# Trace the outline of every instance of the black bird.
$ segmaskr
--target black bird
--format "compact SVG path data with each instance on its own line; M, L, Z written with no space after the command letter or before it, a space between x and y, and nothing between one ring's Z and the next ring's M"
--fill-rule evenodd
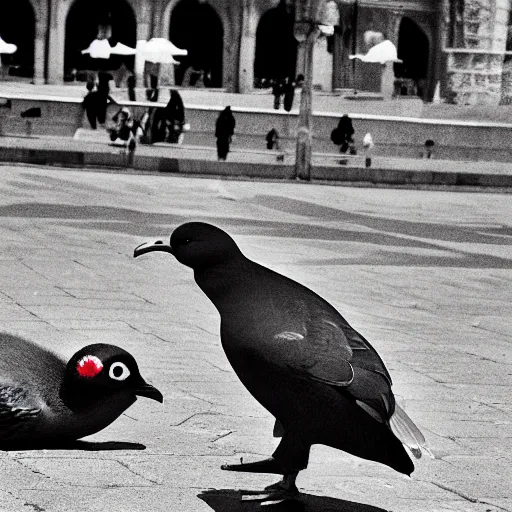
M139 245L134 252L135 257L151 251L164 251L173 254L179 262L193 269L195 281L216 307L221 316L221 341L227 357L237 375L249 391L276 419L274 434L282 440L271 458L259 462L222 466L227 470L273 473L285 475L282 481L266 489L265 498L288 497L298 492L294 482L298 472L307 467L310 449L313 444L324 444L364 458L385 464L399 472L410 475L415 468L401 441L419 458L425 441L421 433L404 411L395 404L391 378L382 360L374 348L326 301L308 288L245 257L231 237L219 228L205 223L193 222L181 225L172 233L169 245L160 240ZM392 427L402 441L392 431Z
M67 364L56 355L25 339L5 333L0 333L0 449L24 448L32 446L43 447L71 442L102 430L116 419L141 396L163 402L162 394L154 387L145 382L141 376L135 359L126 351L116 346L105 344L95 344L84 347L73 356Z

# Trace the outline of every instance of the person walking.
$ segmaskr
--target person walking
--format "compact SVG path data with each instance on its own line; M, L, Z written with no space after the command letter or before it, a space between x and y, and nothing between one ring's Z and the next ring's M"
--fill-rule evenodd
M185 111L183 101L178 91L174 89L170 89L170 99L164 110L166 130L165 141L172 143L178 143L181 135L183 131L183 127L185 123Z
M217 139L217 147L218 161L222 160L225 161L230 148L230 144L232 140L236 123L233 115L231 111L231 107L227 106L219 115L216 122L216 126L215 135Z

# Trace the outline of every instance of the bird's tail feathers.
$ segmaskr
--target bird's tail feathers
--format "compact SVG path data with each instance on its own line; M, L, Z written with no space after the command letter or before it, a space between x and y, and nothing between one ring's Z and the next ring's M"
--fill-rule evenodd
M396 404L395 407L395 411L390 420L390 425L391 429L398 439L411 451L415 458L420 459L423 453L427 454L434 459L432 452L427 448L424 436L418 428L401 407Z

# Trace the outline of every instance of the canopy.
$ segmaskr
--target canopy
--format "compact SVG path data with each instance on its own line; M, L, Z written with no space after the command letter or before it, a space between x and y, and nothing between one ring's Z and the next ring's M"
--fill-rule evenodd
M372 47L365 55L361 54L351 55L348 57L351 59L357 58L364 62L368 62L379 63L383 64L390 61L395 62L402 62L402 60L398 59L396 46L389 40L386 40Z
M17 47L15 44L11 44L7 43L0 37L0 54L12 54L17 51Z
M82 50L82 54L89 54L93 58L97 58L106 59L110 58L111 51L111 47L107 39L96 39L92 41L88 48L84 50Z
M144 60L155 63L178 63L172 56L180 56L187 55L189 51L178 48L168 40L164 38L151 38L148 42L141 46L141 52Z
M82 54L90 54L91 58L109 59L111 55L134 55L136 52L136 50L118 42L114 47L111 47L109 41L106 39L95 39L86 50L82 50Z
M120 55L135 55L136 53L136 49L130 47L119 42L111 49L111 54Z

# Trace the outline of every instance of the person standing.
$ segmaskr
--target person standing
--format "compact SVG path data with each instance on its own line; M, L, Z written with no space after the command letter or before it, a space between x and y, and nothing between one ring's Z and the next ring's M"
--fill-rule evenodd
M231 107L227 106L219 115L216 122L216 126L215 135L217 139L217 148L218 160L223 160L224 162L230 149L230 145L233 136L236 123L233 115L231 111Z
M158 86L160 70L160 64L147 61L146 60L144 72L145 76L146 96L148 101L153 102L157 102L159 95L159 90Z
M287 112L290 112L293 106L295 91L296 84L290 78L286 78L285 82L282 88L283 94L284 94L283 101L284 110Z
M170 93L170 100L164 109L164 113L166 126L166 130L165 141L173 143L178 143L180 136L182 133L185 120L185 111L183 102L181 96L177 90L171 88Z
M279 110L281 102L281 97L283 93L283 88L282 84L279 80L275 79L273 82L272 87L272 93L274 97L274 109Z
M95 85L92 81L88 81L86 85L87 91L88 91L83 100L82 105L85 110L87 118L92 129L95 130L97 129L97 91L94 90Z
M128 97L129 101L136 101L136 91L135 93L136 80L134 75L130 75L127 79Z
M97 88L97 92L96 113L98 122L103 128L105 124L107 107L110 104L116 104L115 100L110 96L109 75L105 74L99 74L99 82Z

